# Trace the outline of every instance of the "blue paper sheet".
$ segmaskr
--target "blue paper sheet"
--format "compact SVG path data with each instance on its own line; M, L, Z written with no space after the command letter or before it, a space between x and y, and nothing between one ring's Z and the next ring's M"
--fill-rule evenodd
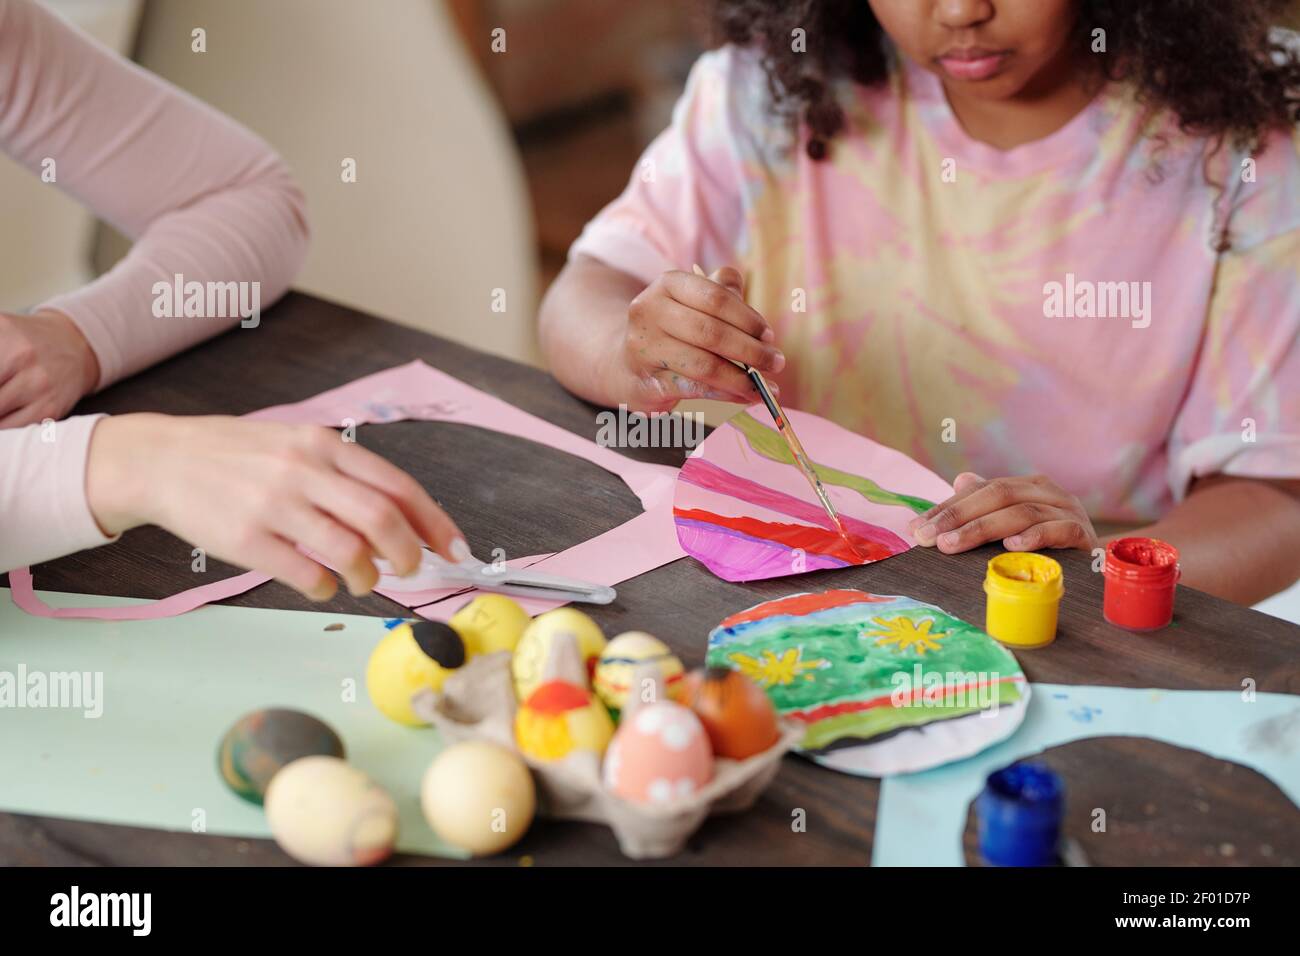
M1243 691L1186 691L1034 683L1026 720L1014 736L973 757L921 773L882 779L873 851L873 865L963 865L962 839L969 807L991 771L1069 741L1101 736L1145 736L1255 768L1278 785L1295 802L1300 803L1300 696L1257 692L1249 702Z

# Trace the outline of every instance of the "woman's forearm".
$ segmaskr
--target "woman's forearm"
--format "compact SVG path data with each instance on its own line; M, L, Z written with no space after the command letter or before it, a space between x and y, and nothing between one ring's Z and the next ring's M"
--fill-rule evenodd
M305 260L308 242L305 200L284 161L260 138L223 115L108 51L36 3L0 3L0 61L6 69L0 97L0 148L30 170L44 176L135 242L124 259L94 282L44 302L42 308L70 317L95 352L100 388L244 321L248 326L287 289Z
M104 418L96 414L22 427L0 429L0 572L5 572L112 541L98 525L88 505L85 489L88 453L92 435Z
M1129 534L1149 535L1169 542L1179 549L1183 584L1241 604L1253 604L1292 585L1300 576L1300 481L1280 481L1217 476L1197 481L1189 495L1159 522Z
M580 257L566 265L545 296L539 313L539 333L543 353L550 369L559 382L573 393L596 404L610 406L618 404L619 396L612 364L621 353L621 346L627 325L628 304L644 289L645 284L635 277L587 257Z

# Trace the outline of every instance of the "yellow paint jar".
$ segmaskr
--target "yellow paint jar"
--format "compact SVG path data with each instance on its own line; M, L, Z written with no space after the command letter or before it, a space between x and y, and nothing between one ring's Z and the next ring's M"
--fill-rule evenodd
M1062 569L1058 562L1045 556L1033 553L1004 553L989 561L984 587L987 596L986 629L991 636L1006 644L1019 647L1040 647L1049 644L1055 637L1060 599L1064 592Z

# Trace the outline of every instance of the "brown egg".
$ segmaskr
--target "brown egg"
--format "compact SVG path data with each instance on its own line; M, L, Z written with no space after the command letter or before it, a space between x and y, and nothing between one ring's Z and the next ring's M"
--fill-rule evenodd
M737 760L743 760L767 749L777 743L780 735L775 708L765 693L752 681L740 672L723 667L711 667L706 669L692 671L683 681L678 699L693 710L704 726L716 756Z

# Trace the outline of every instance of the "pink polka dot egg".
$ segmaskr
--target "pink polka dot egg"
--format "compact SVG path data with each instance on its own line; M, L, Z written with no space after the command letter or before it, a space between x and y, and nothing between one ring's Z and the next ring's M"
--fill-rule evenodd
M693 796L712 779L714 770L712 751L703 725L690 709L672 702L664 701L639 707L622 721L606 753L603 769L605 789L625 799L640 803L664 804L676 802Z

